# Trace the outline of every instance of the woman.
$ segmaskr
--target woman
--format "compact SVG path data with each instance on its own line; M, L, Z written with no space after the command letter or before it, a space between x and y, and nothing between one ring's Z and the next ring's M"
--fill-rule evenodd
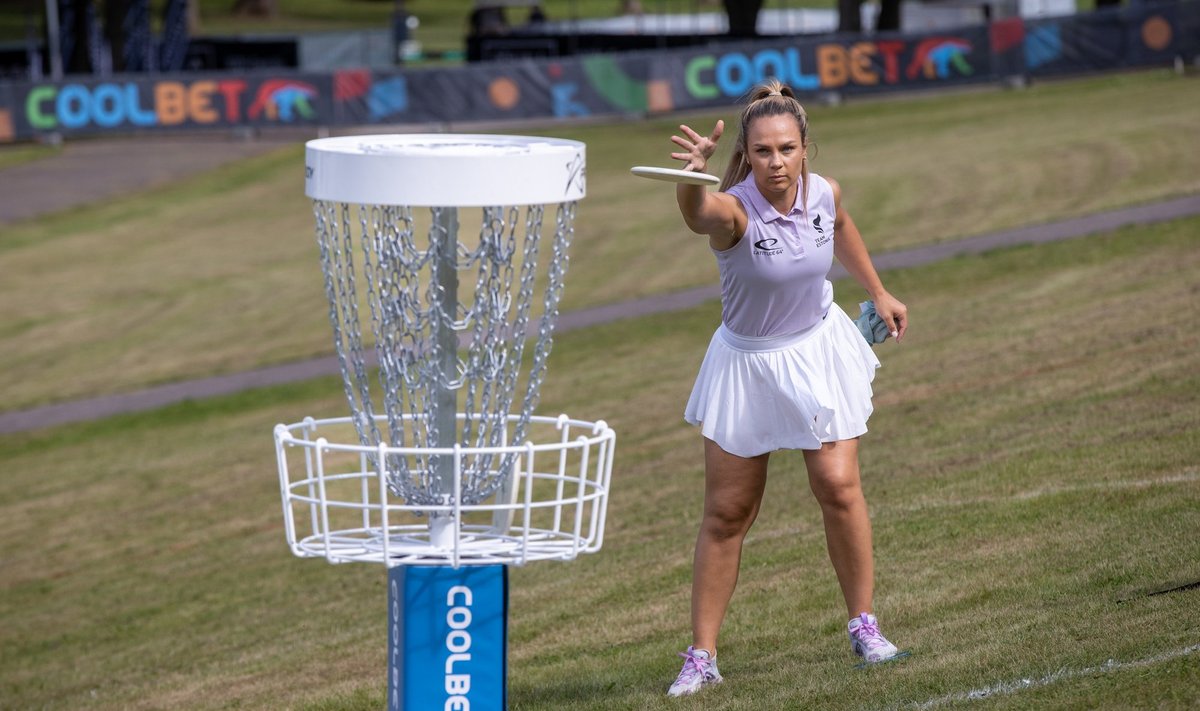
M808 171L808 120L790 88L772 80L756 89L742 112L740 133L719 191L710 193L702 186L679 184L676 201L689 229L706 236L718 262L722 287L722 323L710 344L685 411L687 421L701 426L705 455L705 506L695 550L691 609L694 642L683 655L686 663L668 694L680 697L722 680L716 665L718 633L736 584L743 540L759 511L771 450L803 449L810 486L821 507L828 549L849 613L848 631L853 651L870 663L885 661L899 652L880 632L872 611L873 573L871 529L858 471L858 444L872 410L870 385L879 362L852 321L834 303L828 275L834 256L866 290L894 339L901 341L908 327L907 308L884 289L853 220L842 206L839 184ZM671 140L683 150L670 155L685 162L684 170L704 172L725 127L720 120L707 138L686 127Z

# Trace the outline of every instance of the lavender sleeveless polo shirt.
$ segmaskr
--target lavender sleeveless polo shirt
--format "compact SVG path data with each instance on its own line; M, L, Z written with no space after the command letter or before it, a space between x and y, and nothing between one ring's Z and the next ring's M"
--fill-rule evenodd
M732 248L714 253L718 262L722 288L722 320L726 327L740 336L765 337L797 333L813 327L824 317L833 301L833 288L827 277L832 265L835 211L832 188L824 178L810 172L807 210L802 209L803 189L798 189L795 203L787 215L782 215L769 204L756 187L752 175L728 190L745 208L748 218L746 233Z

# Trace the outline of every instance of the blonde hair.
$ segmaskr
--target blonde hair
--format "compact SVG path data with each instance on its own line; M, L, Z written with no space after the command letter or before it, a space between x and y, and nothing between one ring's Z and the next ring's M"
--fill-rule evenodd
M750 125L759 118L780 115L792 115L798 123L803 149L809 147L807 114L790 87L773 78L754 88L748 96L747 102L741 113L739 132L730 160L718 190L724 191L744 180L751 170L747 155L747 136ZM806 157L802 165L801 183L803 210L807 207L808 163Z

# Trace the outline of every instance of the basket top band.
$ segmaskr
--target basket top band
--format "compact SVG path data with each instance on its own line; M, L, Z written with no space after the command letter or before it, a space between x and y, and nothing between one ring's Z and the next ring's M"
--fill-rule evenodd
M306 142L306 195L315 199L356 204L458 207L551 204L578 200L585 196L585 143L571 140L539 137L471 134L404 134L332 137Z

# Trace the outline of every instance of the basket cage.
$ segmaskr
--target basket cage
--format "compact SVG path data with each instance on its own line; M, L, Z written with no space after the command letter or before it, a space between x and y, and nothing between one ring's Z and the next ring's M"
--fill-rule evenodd
M355 425L349 417L277 426L275 433L287 542L297 556L326 558L331 562L381 562L387 565L442 565L521 564L536 560L570 560L580 554L597 551L602 543L616 434L603 422L573 420L564 415L554 418L534 416L525 424L530 437L523 445L495 447L491 461L510 463L508 471L488 473L501 482L490 502L467 505L465 496L451 496L454 502L434 505L415 504L398 497L391 486L389 467L403 460L412 473L429 461L426 451L409 448L336 444L353 436ZM457 466L451 490L457 491L464 483L466 464L477 460L456 447L440 455ZM442 521L453 527L439 542L428 521ZM506 431L515 432L518 417L509 416Z

